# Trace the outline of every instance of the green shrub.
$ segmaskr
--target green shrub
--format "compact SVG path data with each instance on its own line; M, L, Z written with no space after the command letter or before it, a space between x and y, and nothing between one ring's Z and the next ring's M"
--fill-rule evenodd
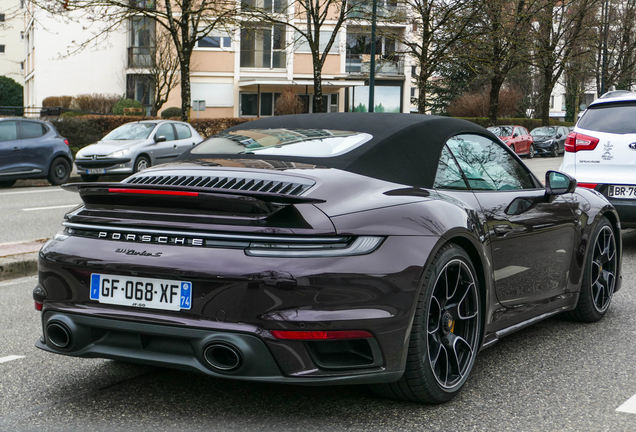
M124 115L124 108L142 108L143 106L141 102L131 99L124 98L120 98L114 105L112 108L112 114L117 115Z
M23 86L11 78L4 76L0 76L0 106L15 107L23 108ZM23 115L23 109L10 109L8 110L3 110L2 115L15 115L19 116Z
M66 111L68 112L63 112L61 115L61 117L77 117L89 115L91 115L83 112L70 111Z
M181 108L175 107L171 107L166 109L161 112L161 117L164 118L170 118L181 117Z

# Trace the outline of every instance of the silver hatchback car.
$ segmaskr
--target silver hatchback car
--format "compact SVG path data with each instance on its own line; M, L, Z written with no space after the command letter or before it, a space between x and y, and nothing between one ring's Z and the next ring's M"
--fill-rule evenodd
M78 171L83 181L96 181L100 175L131 174L141 171L151 166L171 161L203 140L196 130L188 123L173 121L149 120L124 124L107 134L102 140L81 149L76 155L75 162Z

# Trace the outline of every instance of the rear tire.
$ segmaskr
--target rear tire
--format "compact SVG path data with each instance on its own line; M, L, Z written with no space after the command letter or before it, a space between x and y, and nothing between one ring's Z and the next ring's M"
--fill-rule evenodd
M401 379L394 383L372 385L371 389L377 394L383 397L433 404L445 403L455 397L467 380L480 344L481 331L480 302L478 282L475 270L470 259L464 250L454 244L447 244L438 252L427 270L422 289L419 297L411 331L405 371Z
M585 260L585 265L581 288L577 305L573 311L568 312L568 316L575 320L589 323L598 321L603 318L610 306L615 287L618 256L616 246L616 239L614 230L607 218L602 217L594 230Z
M7 188L11 187L15 184L17 180L6 180L4 181L0 181L0 188Z
M510 148L513 152L514 153L516 154L515 146L513 145L511 145Z
M530 145L528 156L529 159L532 159L534 156L534 146L532 145Z
M94 182L98 180L99 179L99 175L93 175L81 174L80 176L83 182Z
M71 173L70 164L64 157L59 157L54 159L49 169L48 180L52 185L60 185L68 182Z

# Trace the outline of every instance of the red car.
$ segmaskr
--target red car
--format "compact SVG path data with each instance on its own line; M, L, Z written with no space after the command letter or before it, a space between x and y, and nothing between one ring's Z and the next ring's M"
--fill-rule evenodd
M535 153L533 137L529 133L526 128L521 126L509 125L501 125L497 126L489 127L488 130L495 134L515 152L520 155L526 155L530 158L533 158Z

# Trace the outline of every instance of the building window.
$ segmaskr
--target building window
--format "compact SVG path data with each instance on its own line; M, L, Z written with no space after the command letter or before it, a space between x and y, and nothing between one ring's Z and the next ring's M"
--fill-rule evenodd
M155 87L153 79L150 75L136 74L127 74L126 93L126 97L129 99L133 99L141 102L145 109L146 115L150 115L153 102L154 104L154 93Z
M413 65L411 67L411 74L412 76L416 76L417 74L417 66Z
M245 10L258 10L262 11L269 12L281 13L285 11L286 1L284 0L241 0L241 8Z
M552 94L552 96L550 96L550 109L554 109L555 105L555 98Z
M259 116L257 117L266 116L274 116L275 104L281 93L264 92L260 94L260 109L259 111L258 94L254 93L241 92L240 97L240 116L246 117Z
M410 96L411 98L415 98L416 96L416 89L415 87L411 87L410 90Z
M347 34L346 51L346 73L367 74L370 68L371 38L370 34L353 32ZM381 74L385 73L394 74L399 74L403 73L403 63L401 60L401 56L396 53L397 43L397 37L392 35L377 36L376 43L376 73Z
M154 53L155 37L155 23L154 19L145 17L135 17L131 19L130 34L130 44L128 50L128 67L132 68L149 67L153 64L152 57Z
M24 61L22 61L21 63L20 61L21 69L22 70L24 70Z
M231 37L228 36L213 35L207 36L203 38L197 42L197 48L211 48L216 49L227 48L231 48L232 44Z
M24 31L21 31L20 34L21 40L24 40Z
M270 69L286 67L285 35L285 27L282 25L276 25L269 27L265 27L246 29L241 29L241 42L240 67L261 68L268 68Z
M5 45L0 45L0 53L5 53Z
M5 20L5 14L0 14L0 22L4 22Z
M323 112L338 112L338 93L330 94L323 95ZM314 113L313 103L314 99L314 95L309 95L301 94L299 96L304 106L304 113Z

